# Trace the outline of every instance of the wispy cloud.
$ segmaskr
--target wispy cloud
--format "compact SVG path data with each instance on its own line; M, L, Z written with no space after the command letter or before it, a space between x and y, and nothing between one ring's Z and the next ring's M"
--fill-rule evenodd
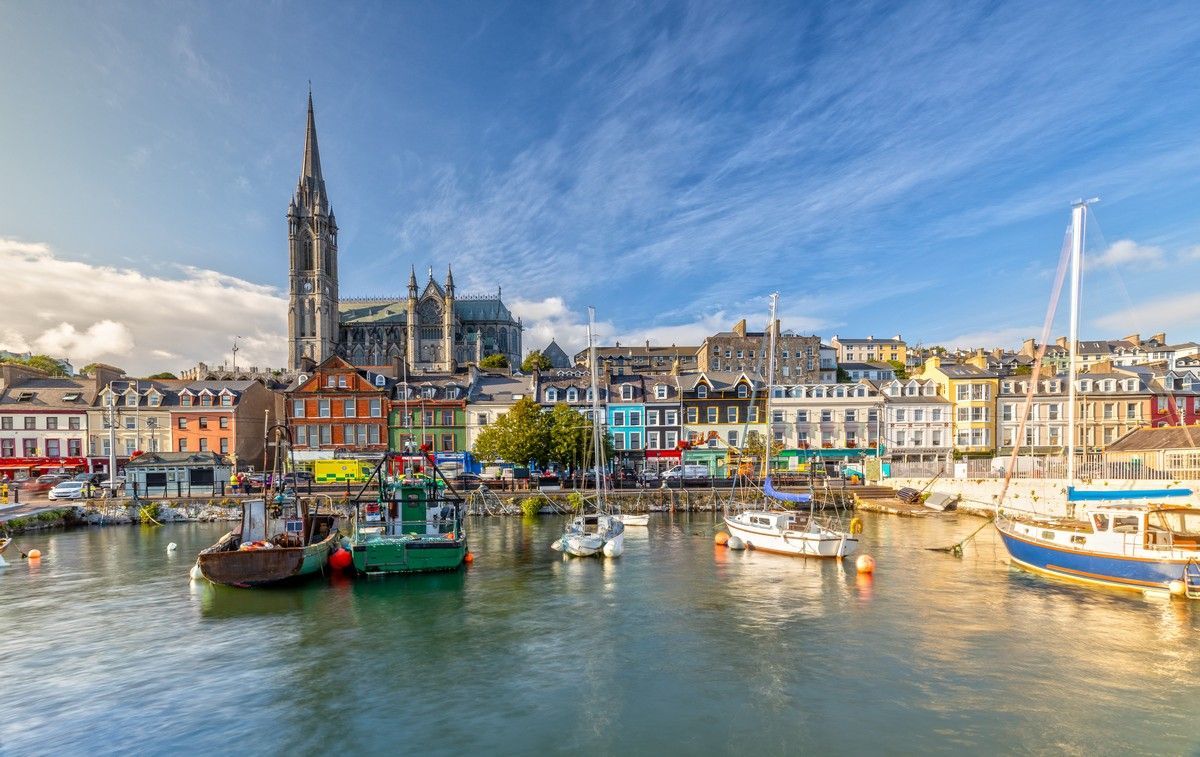
M1150 245L1143 245L1129 239L1123 239L1117 241L1098 254L1090 256L1087 260L1088 266L1099 269L1130 266L1151 267L1157 267L1163 264L1164 254L1161 247Z
M207 59L195 46L191 26L181 24L176 30L172 43L172 51L181 65L184 76L192 83L199 86L212 97L222 103L229 103L231 99L231 92L228 79L222 71L210 63Z

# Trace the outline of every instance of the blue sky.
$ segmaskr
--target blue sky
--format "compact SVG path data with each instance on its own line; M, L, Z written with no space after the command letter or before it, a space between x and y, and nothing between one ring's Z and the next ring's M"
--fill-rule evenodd
M1098 337L1166 329L1173 340L1200 339L1200 298L1193 296L1200 267L1200 100L1200 16L1189 3L801 3L218 3L54 4L0 1L0 254L10 274L8 315L0 325L0 346L48 349L139 369L221 361L235 333L244 337L242 359L281 365L286 249L284 213L299 170L308 79L312 79L324 172L339 223L343 296L400 293L409 267L454 265L460 290L503 290L528 325L527 348L556 337L579 347L586 304L597 304L607 339L693 342L745 315L763 321L768 291L780 290L786 328L829 335L903 334L910 342L1012 344L1039 330L1071 198L1099 195L1085 295L1084 335ZM82 292L47 298L57 281Z

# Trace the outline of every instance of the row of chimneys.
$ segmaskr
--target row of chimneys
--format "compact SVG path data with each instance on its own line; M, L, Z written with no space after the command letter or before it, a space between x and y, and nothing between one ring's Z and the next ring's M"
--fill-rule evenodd
M45 378L48 374L33 367L12 363L0 363L0 392L28 379ZM92 369L90 376L84 376L85 379L90 378L94 384L95 391L99 392L111 381L123 378L126 374L121 369L102 364L96 364Z

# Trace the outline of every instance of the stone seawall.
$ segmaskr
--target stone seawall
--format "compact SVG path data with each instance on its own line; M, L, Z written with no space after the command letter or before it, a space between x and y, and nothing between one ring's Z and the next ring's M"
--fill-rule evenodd
M1079 506L1089 503L1067 502L1067 481L1063 479L1014 479L1009 484L1004 503L1006 509L1029 512L1044 516L1077 517ZM969 479L939 478L930 486L930 491L959 497L963 509L994 512L1003 486L1003 479ZM1172 497L1169 501L1173 504L1200 507L1200 482L1152 480L1102 480L1077 481L1076 490L1104 491L1179 489L1191 490L1191 495L1186 497ZM929 479L901 478L888 478L883 483L896 489L907 487L922 490L929 484Z

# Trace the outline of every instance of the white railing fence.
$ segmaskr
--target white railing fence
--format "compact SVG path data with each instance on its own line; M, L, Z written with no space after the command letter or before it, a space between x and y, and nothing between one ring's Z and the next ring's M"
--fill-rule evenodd
M1102 453L1078 456L1075 474L1077 480L1200 480L1200 467L1194 456L1182 463L1156 459L1151 452L1145 460L1114 457ZM937 475L975 479L1003 478L1012 461L1008 456L929 462L892 462L890 470L891 477L930 478ZM1065 479L1067 475L1067 464L1064 456L1020 456L1014 466L1013 478L1023 479L1036 478Z

